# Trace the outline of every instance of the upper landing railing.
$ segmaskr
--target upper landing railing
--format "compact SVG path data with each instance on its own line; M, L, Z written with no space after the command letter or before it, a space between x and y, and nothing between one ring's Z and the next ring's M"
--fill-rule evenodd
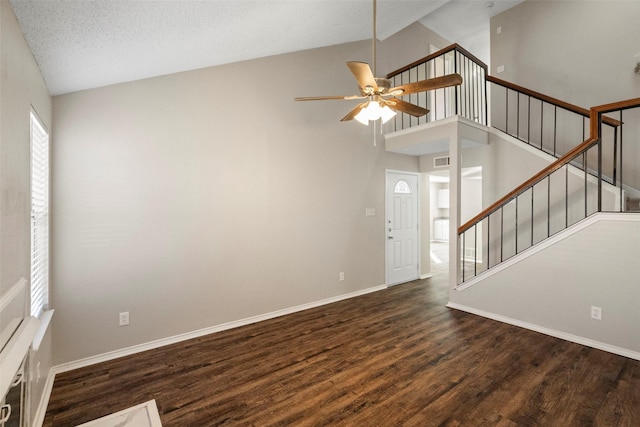
M491 100L491 126L529 145L557 158L567 153L581 141L585 141L589 132L590 111L586 109L491 76L487 76L487 81L490 86ZM602 121L606 129L607 141L611 141L615 150L618 146L620 121L605 116ZM617 178L617 165L610 161L604 169L605 180L615 186ZM579 163L574 166L581 167Z
M427 109L431 111L425 116L417 118L405 113L397 114L388 126L389 131L396 131L458 115L484 125L488 125L487 96L487 88L485 82L488 66L457 44L454 44L387 75L392 87L421 80L457 73L462 76L463 81L461 85L418 93L407 96L403 99Z

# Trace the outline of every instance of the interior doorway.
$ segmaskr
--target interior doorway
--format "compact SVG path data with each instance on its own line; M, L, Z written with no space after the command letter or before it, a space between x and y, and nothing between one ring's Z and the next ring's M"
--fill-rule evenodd
M449 170L430 172L429 177L429 224L431 228L430 233L430 251L431 271L447 268L449 260L449 239L450 223L449 200L450 195L449 180Z
M442 270L447 271L450 259L449 247L451 239L451 227L456 227L455 214L449 210L451 193L449 169L438 171L428 172L429 198L429 222L430 230L429 251L432 271ZM462 168L461 175L460 214L462 224L482 210L482 166Z

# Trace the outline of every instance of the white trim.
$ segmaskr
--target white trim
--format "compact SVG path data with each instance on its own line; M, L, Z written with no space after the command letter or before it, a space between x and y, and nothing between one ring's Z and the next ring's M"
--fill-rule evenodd
M39 404L35 412L33 420L32 425L35 426L41 427L43 424L52 390L55 378L55 371L52 369L50 369L48 374L46 380Z
M39 318L41 322L38 330L33 340L32 346L32 350L37 352L47 330L52 318L54 311L52 308L51 310L47 310L42 313Z
M25 287L27 283L26 279L23 277L18 280L18 282L11 287L4 295L0 296L0 312L6 308L16 296L20 294L20 292L24 292Z
M50 192L50 134L32 107L30 115L30 216L31 220L30 231L31 240L30 247L30 306L29 313L38 318L48 305L49 297L50 249L50 209L51 203Z
M587 338L552 329L493 313L456 303L449 302L446 307L462 311L501 322L537 332L567 341L594 348L640 361L640 353L634 351L604 343Z
M628 213L595 213L552 236L529 248L517 254L475 277L455 287L454 290L459 291L463 291L502 271L535 254L565 239L597 222L605 220L610 221L640 221L640 214Z
M76 427L93 427L122 426L129 425L153 427L163 427L160 418L155 399L143 403L117 412L82 424Z
M267 320L321 306L347 299L386 289L386 285L380 285L361 290L328 298L321 300L284 309L264 314L229 322L218 325L141 344L101 354L54 366L52 370L56 374L65 372L99 363L176 343L203 336Z
M422 280L427 279L433 277L433 274L429 273L428 274L424 274L420 275L419 279Z
M40 321L34 317L30 316L25 318L0 353L0 396L4 397L8 391L15 376L29 350L32 340L38 329Z

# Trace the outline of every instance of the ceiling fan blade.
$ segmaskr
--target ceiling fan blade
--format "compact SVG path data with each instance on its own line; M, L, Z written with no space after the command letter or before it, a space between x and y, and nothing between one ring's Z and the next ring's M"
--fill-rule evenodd
M353 109L345 116L340 120L342 121L348 121L354 119L357 114L367 105L367 102L362 102L364 103L359 104Z
M436 89L462 84L462 77L456 73L424 80L395 87L389 89L387 92L396 96L402 96L419 92Z
M350 95L348 96L328 96L306 97L296 97L295 100L298 101L305 101L326 100L342 100L361 99L366 98L365 96L355 95Z
M368 63L360 62L353 61L351 62L347 62L347 65L357 80L360 87L363 91L369 85L376 93L379 89L372 71Z
M429 110L414 104L400 100L402 99L392 98L387 100L383 100L384 103L392 109L406 113L416 117L420 117L426 115L429 111Z

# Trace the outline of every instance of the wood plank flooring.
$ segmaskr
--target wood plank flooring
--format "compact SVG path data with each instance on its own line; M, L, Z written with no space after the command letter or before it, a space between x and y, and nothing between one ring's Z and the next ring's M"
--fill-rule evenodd
M43 426L73 426L155 398L163 426L582 426L640 426L640 362L447 308L446 271L438 271L433 278L404 284L383 291L126 357L57 375Z

